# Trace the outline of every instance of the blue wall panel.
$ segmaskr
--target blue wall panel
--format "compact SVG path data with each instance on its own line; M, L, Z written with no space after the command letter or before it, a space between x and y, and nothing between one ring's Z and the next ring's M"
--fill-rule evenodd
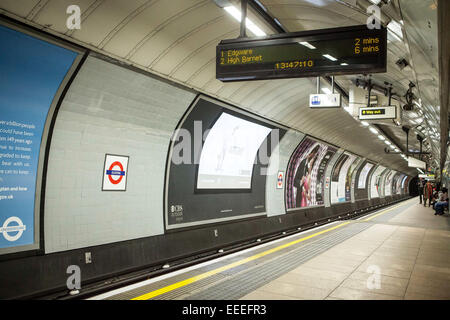
M78 54L72 51L0 25L0 160L0 248L13 247L34 244L34 213L37 171L43 131L52 102L58 89Z

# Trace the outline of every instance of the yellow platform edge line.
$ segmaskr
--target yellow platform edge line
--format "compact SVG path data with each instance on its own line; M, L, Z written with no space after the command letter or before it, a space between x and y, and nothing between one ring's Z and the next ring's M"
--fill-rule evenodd
M288 243L279 246L249 257L227 265L187 279L173 284L150 292L131 299L132 300L147 300L152 298L174 290L187 285L235 267L260 258L288 247L307 240L330 231L337 229L351 223L351 221L348 221L327 229ZM404 205L404 203L398 205L388 209L386 209L379 213L375 215L363 220L364 221L368 221L374 218L391 211L399 207Z
M171 291L216 274L246 263L260 258L288 247L307 240L317 236L336 229L351 223L351 221L348 221L327 229L288 243L279 246L265 251L247 258L238 261L227 265L187 279L142 295L130 300L147 300L160 295Z

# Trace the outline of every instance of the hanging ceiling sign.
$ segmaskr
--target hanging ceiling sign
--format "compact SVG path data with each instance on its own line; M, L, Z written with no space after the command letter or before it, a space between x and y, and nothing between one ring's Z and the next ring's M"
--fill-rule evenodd
M305 77L375 73L386 72L387 40L387 30L383 28L369 30L366 25L358 26L307 31L274 35L262 38L249 38L222 40L216 49L216 78L224 82Z
M428 180L432 180L435 179L435 175L433 174L419 174L418 177L421 178Z
M383 107L374 107L360 108L359 111L359 119L362 120L366 120L387 119L395 119L397 114L396 110L396 106L387 106Z
M341 107L341 95L339 94L311 94L310 97L310 108L337 108Z
M423 169L425 170L426 168L426 162L420 160L409 156L408 159L408 166L411 167Z

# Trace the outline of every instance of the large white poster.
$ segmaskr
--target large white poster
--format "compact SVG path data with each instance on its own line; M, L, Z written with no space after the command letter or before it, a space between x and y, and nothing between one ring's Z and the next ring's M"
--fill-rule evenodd
M253 169L258 149L271 131L270 128L236 117L223 112L208 134L201 153L197 181L197 189L250 189Z
M103 184L102 191L126 191L127 178L128 174L128 166L129 156L123 156L106 154L105 159L104 169L103 176Z
M359 174L358 187L360 189L364 189L366 186L366 182L368 173L369 173L373 166L374 165L370 163L366 163L366 164L361 171L360 176Z

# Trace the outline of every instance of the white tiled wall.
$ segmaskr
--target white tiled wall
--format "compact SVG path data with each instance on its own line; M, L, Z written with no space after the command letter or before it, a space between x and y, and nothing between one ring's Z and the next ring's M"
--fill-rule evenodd
M266 181L266 211L268 216L272 216L281 215L286 213L284 197L285 193L285 186L288 163L292 154L305 135L296 131L289 130L283 137L273 151L268 170L268 175ZM283 189L276 189L277 185L278 171L284 171ZM277 153L279 157L277 161L276 157Z
M156 235L163 233L163 200L164 178L167 153L171 135L177 123L194 98L194 94L149 77L89 56L67 94L59 112L52 139L48 167L45 209L45 251L48 253ZM127 192L101 192L105 153L129 156Z

